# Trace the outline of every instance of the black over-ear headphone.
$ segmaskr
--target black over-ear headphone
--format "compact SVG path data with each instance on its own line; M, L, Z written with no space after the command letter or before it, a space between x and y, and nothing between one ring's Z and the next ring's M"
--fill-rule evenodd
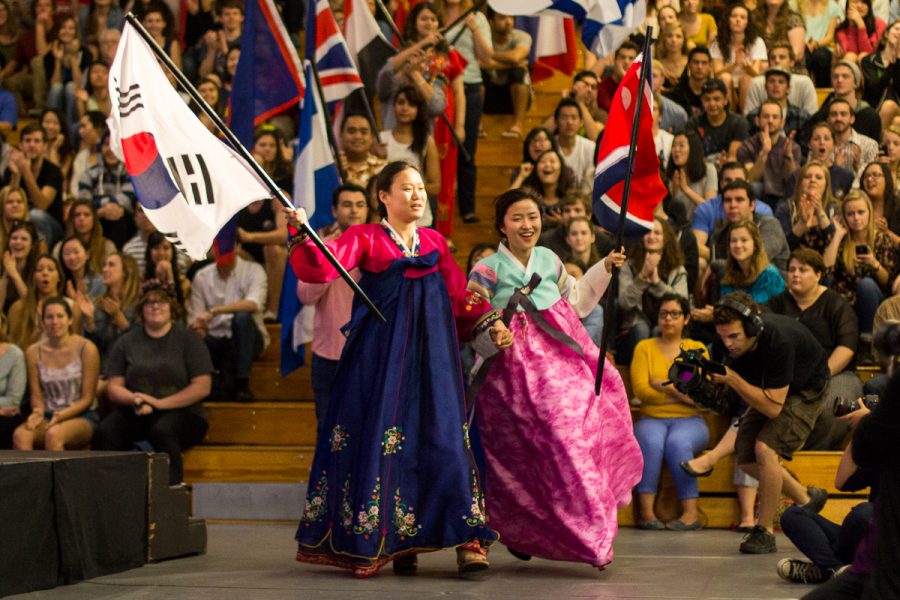
M750 307L739 301L732 298L721 298L716 306L726 307L735 311L739 314L744 327L744 330L747 337L757 337L764 331L764 324L760 315Z

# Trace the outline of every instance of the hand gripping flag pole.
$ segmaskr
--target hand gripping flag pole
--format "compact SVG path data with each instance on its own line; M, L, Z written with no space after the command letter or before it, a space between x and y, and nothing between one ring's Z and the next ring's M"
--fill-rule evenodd
M250 153L217 114L205 101L196 89L146 30L134 14L129 12L124 18L145 41L156 56L174 76L178 83L190 96L223 134L234 149L241 156L284 207L294 209L293 205L283 192L255 160ZM380 322L387 322L383 315L310 226L305 221L302 227L303 231L314 243L354 292L368 307Z
M628 154L628 165L623 186L621 206L619 213L614 247L618 250L624 246L624 235L631 184L634 172L638 137L640 128L640 122L648 71L652 67L650 59L651 55L652 28L648 26L646 30L641 62L638 92L634 100L636 104ZM607 290L604 309L604 325L599 349L600 353L595 381L595 394L600 394L602 383L609 333L616 320L618 283L620 268L613 267L611 280Z

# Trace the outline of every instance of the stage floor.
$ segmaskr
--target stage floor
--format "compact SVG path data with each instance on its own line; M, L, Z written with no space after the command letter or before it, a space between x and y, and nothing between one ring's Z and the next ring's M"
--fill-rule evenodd
M209 543L207 555L172 560L60 588L9 598L72 599L184 599L199 600L350 599L389 598L393 600L441 597L509 599L542 598L645 599L773 599L798 598L813 588L785 583L774 572L779 558L800 556L784 536L778 535L779 553L761 556L739 555L740 534L720 530L680 533L623 529L616 543L616 559L603 574L584 565L539 560L519 561L498 544L491 553L492 569L482 579L467 581L456 578L455 555L449 551L421 555L418 577L396 578L389 567L373 579L357 581L347 572L294 562L293 525L231 525L217 524L208 526Z

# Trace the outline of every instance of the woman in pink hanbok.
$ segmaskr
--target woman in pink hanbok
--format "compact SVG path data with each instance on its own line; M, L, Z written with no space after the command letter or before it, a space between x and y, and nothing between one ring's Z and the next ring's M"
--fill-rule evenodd
M591 268L579 282L568 276L559 258L549 249L535 246L542 230L539 201L528 191L517 189L506 192L496 199L496 228L503 238L497 253L480 261L470 275L468 289L490 300L495 309L501 309L516 342L511 349L487 358L473 381L478 428L486 459L485 498L491 526L515 556L525 559L535 556L549 559L582 562L602 568L612 560L618 508L631 503L631 490L641 479L642 455L633 433L628 400L620 375L611 363L605 363L601 395L594 394L594 378L600 354L578 318L594 309L608 284L613 265L621 266L626 256L615 251Z

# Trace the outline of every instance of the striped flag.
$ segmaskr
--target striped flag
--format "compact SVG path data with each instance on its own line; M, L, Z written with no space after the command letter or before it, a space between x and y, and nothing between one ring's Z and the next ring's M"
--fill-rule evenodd
M391 56L396 55L396 50L381 32L375 19L364 0L344 0L344 34L350 55L356 58L355 62L362 81L366 89L374 95L376 79L379 71Z
M328 0L317 0L309 12L306 33L306 59L314 61L325 102L331 109L337 101L343 100L355 90L362 88L363 84L331 9Z
M637 102L642 102L638 136L625 225L625 237L632 238L640 236L652 229L655 209L668 192L660 176L660 166L652 131L652 73L648 71L643 94L638 94L641 67L643 63L643 55L639 55L624 76L613 99L606 127L600 142L593 191L593 213L599 224L608 231L616 231L622 204L624 183L629 164L629 149Z

